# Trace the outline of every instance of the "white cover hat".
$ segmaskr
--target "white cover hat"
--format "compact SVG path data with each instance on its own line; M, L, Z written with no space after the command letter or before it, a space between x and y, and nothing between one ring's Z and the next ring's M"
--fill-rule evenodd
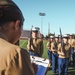
M34 27L33 26L32 31L38 31L38 28Z
M73 36L75 34L71 33L70 36Z
M55 35L55 38L58 38L59 36L60 35Z
M50 38L54 38L54 36L50 36Z
M65 34L64 33L63 38L68 38L68 36L69 35Z

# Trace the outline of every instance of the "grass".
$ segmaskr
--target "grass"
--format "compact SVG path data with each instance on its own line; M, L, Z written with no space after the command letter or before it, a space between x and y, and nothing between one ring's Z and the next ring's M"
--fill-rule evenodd
M70 66L68 69L68 75L75 75L75 67L74 66ZM27 40L20 40L20 47L25 48L23 49L27 49ZM44 52L42 56L44 58L48 58L46 45L47 43L47 41L44 41ZM51 68L47 71L46 75L56 75L58 74L54 74L51 69Z
M21 48L27 49L27 42L28 44L27 40L20 40L20 44L19 42Z

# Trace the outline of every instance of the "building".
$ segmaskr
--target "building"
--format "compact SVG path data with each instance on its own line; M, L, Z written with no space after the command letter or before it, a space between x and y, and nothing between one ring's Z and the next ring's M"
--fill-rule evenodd
M26 39L30 38L31 30L23 30L21 35L20 39ZM38 33L38 37L40 37L40 30Z

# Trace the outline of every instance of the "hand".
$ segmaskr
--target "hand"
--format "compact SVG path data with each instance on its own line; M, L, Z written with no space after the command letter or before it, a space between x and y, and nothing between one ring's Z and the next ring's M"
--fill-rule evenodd
M29 50L31 50L30 46L28 49Z
M63 52L60 54L64 56L65 55Z
M32 62L32 64L35 74L36 74L38 69L38 65L36 65L36 64Z
M75 53L75 50L74 51Z

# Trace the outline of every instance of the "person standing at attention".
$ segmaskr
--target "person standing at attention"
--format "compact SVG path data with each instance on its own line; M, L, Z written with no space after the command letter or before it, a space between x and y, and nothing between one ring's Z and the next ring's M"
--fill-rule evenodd
M31 34L32 37L28 40L27 48L30 54L31 55L35 56L42 57L44 49L43 51L43 40L39 38L38 37L38 29L35 27L33 27L31 31L32 31Z
M69 61L71 53L71 47L69 43L68 42L68 35L64 34L66 35L63 35L63 39L59 45L58 46L58 55L59 53L58 62L58 75L67 75L68 73L68 69ZM62 39L62 38L61 37L61 39Z
M74 66L75 64L75 43L74 34L70 34L69 37L68 42L71 46L71 53L70 62L70 66L72 62L72 66Z

